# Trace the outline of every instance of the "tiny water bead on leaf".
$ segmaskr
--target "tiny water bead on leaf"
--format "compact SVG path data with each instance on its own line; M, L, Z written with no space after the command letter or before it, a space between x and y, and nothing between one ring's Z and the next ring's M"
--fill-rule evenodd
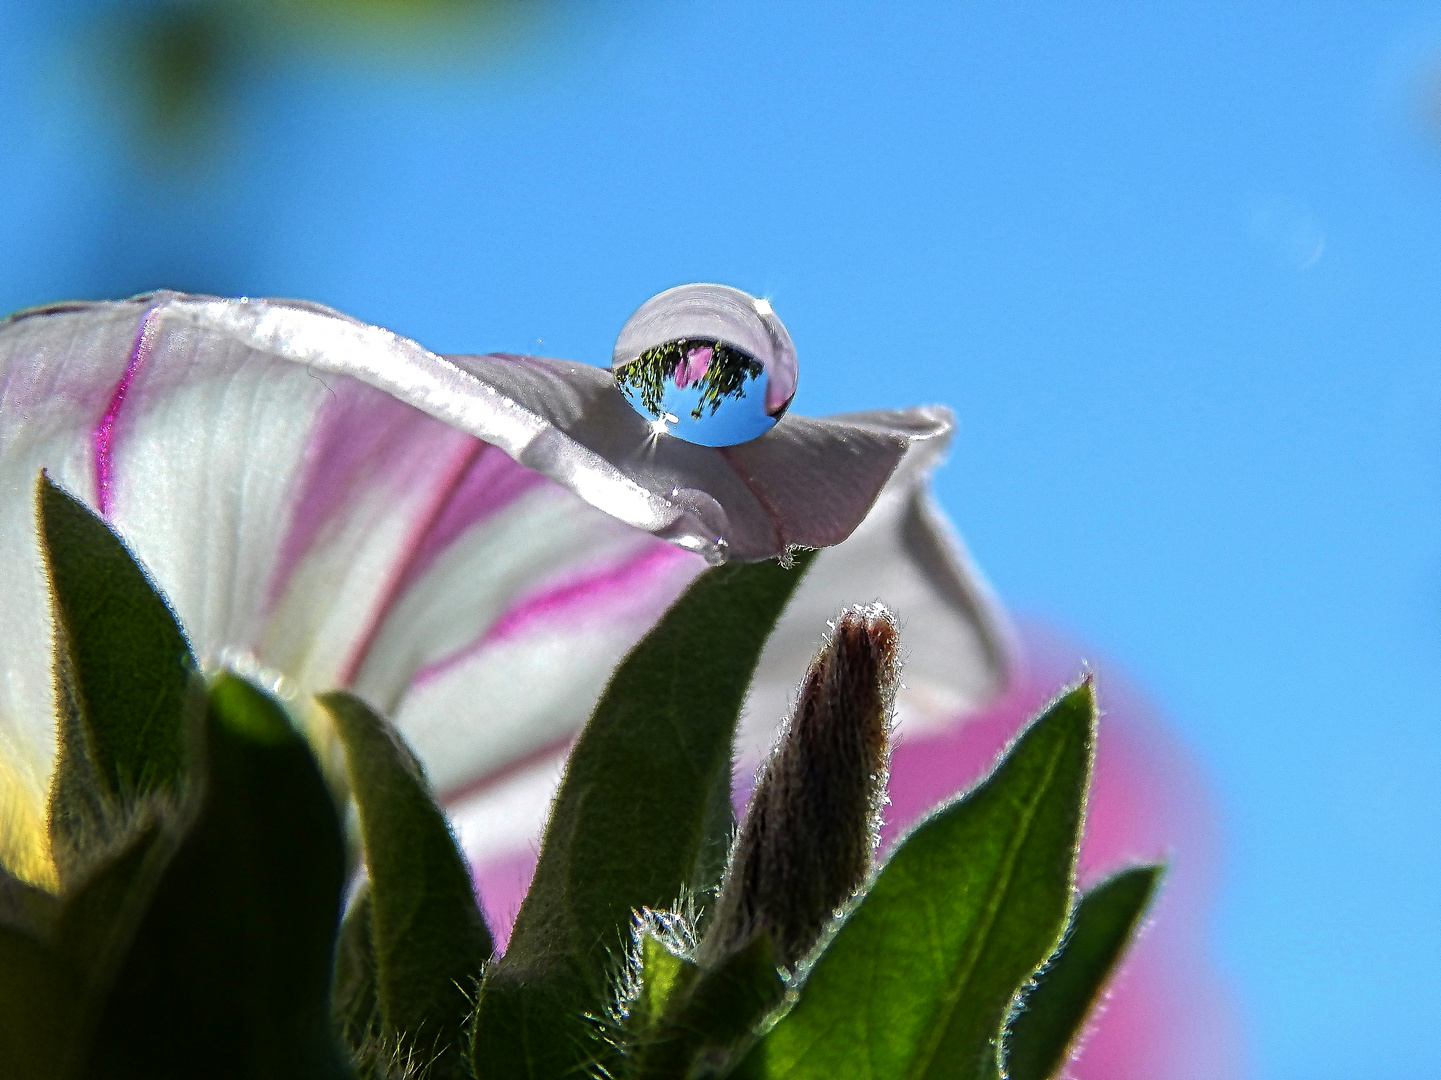
M788 332L767 301L728 286L692 283L669 289L648 300L630 317L617 338L612 366L617 385L632 406L649 421L656 436L668 434L699 445L722 447L750 441L768 432L786 411L795 395L798 371L795 351Z

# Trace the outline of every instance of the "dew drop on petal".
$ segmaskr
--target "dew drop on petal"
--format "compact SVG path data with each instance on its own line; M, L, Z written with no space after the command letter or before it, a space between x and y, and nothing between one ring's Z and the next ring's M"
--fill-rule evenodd
M689 284L670 289L648 300L633 314L619 333L611 365L618 389L648 422L655 437L667 435L705 446L726 446L746 442L768 432L785 412L794 397L798 373L795 350L788 333L766 299L758 299L738 289L714 284Z

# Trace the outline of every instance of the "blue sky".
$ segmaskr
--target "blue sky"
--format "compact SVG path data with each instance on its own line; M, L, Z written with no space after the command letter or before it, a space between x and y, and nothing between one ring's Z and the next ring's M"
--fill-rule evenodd
M617 328L644 298L680 281L718 280L770 297L802 357L798 413L944 401L957 409L962 431L937 488L983 567L1012 608L1049 619L1130 671L1161 705L1211 776L1224 819L1228 857L1215 946L1245 1008L1256 1078L1434 1077L1441 1068L1441 708L1441 120L1428 130L1426 92L1441 116L1441 6L1409 4L632 4L555 7L505 41L425 71L296 54L240 72L216 147L180 176L163 160L138 161L74 23L82 3L0 13L0 118L11 135L0 150L0 307L167 285L220 292L311 297L412 335L442 351L526 350L606 363Z

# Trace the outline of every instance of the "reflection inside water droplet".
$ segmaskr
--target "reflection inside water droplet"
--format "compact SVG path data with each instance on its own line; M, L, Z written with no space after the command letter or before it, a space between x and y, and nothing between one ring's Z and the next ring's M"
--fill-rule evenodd
M668 435L703 445L724 446L749 441L768 432L789 408L796 391L798 371L794 346L786 329L768 301L723 284L691 283L666 290L643 303L623 325L612 353L612 369L621 392L646 419L655 438Z
M764 363L740 349L711 338L684 338L662 343L643 352L634 360L613 370L618 387L638 412L649 419L654 434L667 434L705 446L727 446L751 440L771 430L780 415L771 416L766 410L768 375Z

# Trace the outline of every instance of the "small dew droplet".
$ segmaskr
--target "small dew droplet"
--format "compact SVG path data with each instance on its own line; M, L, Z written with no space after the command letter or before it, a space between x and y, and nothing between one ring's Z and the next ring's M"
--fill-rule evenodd
M634 408L649 422L653 437L672 436L701 445L726 446L746 442L768 432L786 411L794 397L798 372L795 351L789 335L767 301L730 287L712 284L692 284L672 288L648 300L628 320L617 339L612 366L617 386Z

